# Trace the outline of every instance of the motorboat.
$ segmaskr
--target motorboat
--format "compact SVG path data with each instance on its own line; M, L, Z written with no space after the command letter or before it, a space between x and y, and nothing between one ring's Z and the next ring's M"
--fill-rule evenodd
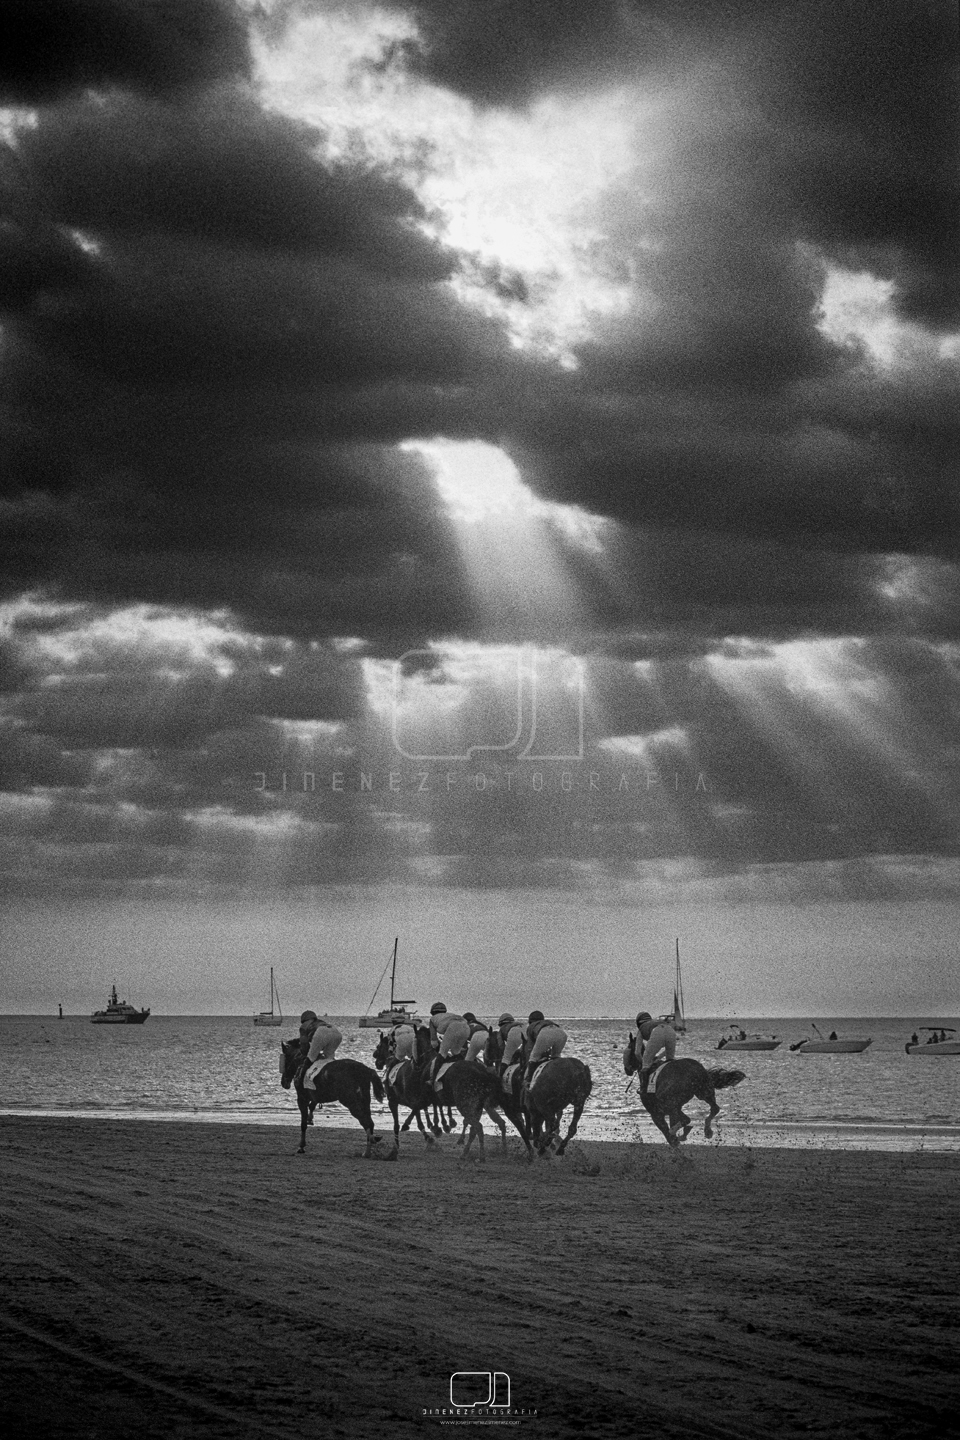
M150 1015L150 1008L138 1009L126 1002L121 1002L118 998L115 983L111 988L110 995L105 1009L94 1011L91 1015L91 1022L99 1024L143 1024Z
M730 1035L721 1038L716 1049L742 1051L772 1051L779 1047L782 1042L779 1038L774 1036L770 1037L757 1034L747 1034L740 1028Z
M259 1012L254 1018L253 1022L256 1027L275 1027L283 1025L283 1016L279 993L274 980L274 969L270 966L270 1010L266 1012ZM274 1007L276 1003L276 1011Z
M935 1058L960 1055L960 1040L955 1029L944 1027L921 1027L921 1033L929 1032L927 1040L916 1043L908 1042L905 1046L906 1053L912 1055L920 1055L930 1058ZM940 1034L951 1038L939 1039Z
M363 1028L374 1028L387 1029L403 1023L421 1023L419 1018L409 1007L415 1006L416 1002L411 1000L399 1000L395 998L395 979L397 959L398 937L394 941L391 960L387 962L390 967L390 1004L375 1015L368 1013L358 1018L358 1027ZM386 974L386 966L380 977L370 1003L372 1004Z
M789 1050L801 1054L835 1054L862 1053L871 1043L871 1037L843 1039L833 1034L825 1039L818 1030L815 1038L804 1039L791 1045Z

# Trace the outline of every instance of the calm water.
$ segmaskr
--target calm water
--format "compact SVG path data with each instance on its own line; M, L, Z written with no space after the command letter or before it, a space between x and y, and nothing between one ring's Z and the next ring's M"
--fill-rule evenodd
M279 1087L279 1039L296 1033L295 1022L280 1029L256 1029L249 1017L152 1016L143 1027L93 1026L87 1017L0 1016L0 1113L39 1113L297 1124L296 1101ZM824 1035L834 1027L843 1038L872 1036L872 1045L861 1055L803 1056L789 1052L789 1043L812 1033L806 1020L742 1021L745 1029L781 1036L784 1044L776 1052L723 1054L715 1048L726 1022L693 1020L677 1051L710 1065L743 1069L748 1079L735 1089L719 1092L722 1110L718 1144L960 1150L960 1056L935 1060L905 1055L903 1045L919 1022L899 1019L817 1020ZM564 1020L569 1037L566 1052L589 1063L595 1086L579 1129L584 1139L658 1139L622 1070L621 1051L630 1027L627 1021ZM378 1032L358 1029L354 1019L338 1021L345 1038L339 1053L369 1062ZM327 1107L317 1119L322 1126L356 1124L340 1107ZM390 1128L389 1110L375 1107L377 1130ZM699 1128L687 1143L705 1143ZM691 1112L700 1115L706 1108L692 1101Z

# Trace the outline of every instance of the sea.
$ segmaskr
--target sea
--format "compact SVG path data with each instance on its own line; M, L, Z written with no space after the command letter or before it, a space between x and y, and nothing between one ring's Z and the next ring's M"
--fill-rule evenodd
M723 1052L716 1048L729 1023L719 1019L691 1019L676 1052L712 1067L741 1069L747 1076L738 1086L718 1092L721 1113L712 1142L697 1124L686 1144L931 1151L960 1151L960 1056L935 1058L905 1054L904 1045L928 1018L742 1019L743 1029L782 1039L773 1052ZM299 1118L294 1096L279 1085L279 1039L297 1035L296 1019L280 1028L257 1028L250 1017L152 1015L143 1026L92 1025L88 1016L0 1015L0 1115L82 1117L278 1125L297 1129ZM568 1036L565 1054L584 1060L592 1070L593 1090L577 1132L583 1139L664 1143L639 1103L636 1086L623 1072L622 1051L631 1027L628 1019L561 1019ZM791 1043L815 1037L814 1024L825 1036L835 1030L841 1038L870 1038L871 1044L860 1054L805 1055L790 1051ZM370 1063L379 1032L358 1027L356 1017L334 1017L345 1038L338 1053ZM355 1127L356 1122L340 1106L326 1106L315 1117L319 1127ZM393 1127L387 1106L373 1106L378 1133ZM687 1112L702 1119L707 1106L693 1100ZM960 1019L937 1021L960 1030ZM409 1144L422 1143L414 1131Z

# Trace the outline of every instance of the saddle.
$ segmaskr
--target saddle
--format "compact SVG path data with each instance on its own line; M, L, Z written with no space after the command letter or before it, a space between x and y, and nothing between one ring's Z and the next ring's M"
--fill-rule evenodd
M503 1090L506 1095L513 1095L514 1078L521 1067L521 1062L513 1062L504 1069L501 1077Z
M641 1095L655 1095L658 1076L663 1066L667 1063L665 1059L659 1059L648 1071L641 1071Z
M552 1057L547 1057L538 1061L526 1081L526 1087L528 1092L532 1091L538 1079L543 1073L546 1068L552 1061Z
M303 1085L305 1089L312 1090L316 1090L315 1080L325 1066L333 1062L336 1057L328 1057L330 1058L320 1059L310 1064L303 1074Z
M393 1059L388 1062L385 1078L388 1083L395 1086L398 1082L401 1074L405 1066L412 1063L409 1057L404 1057L399 1060Z
M455 1062L455 1059L461 1057L454 1057L452 1058L447 1058L434 1069L431 1082L434 1090L437 1095L442 1095L442 1078Z

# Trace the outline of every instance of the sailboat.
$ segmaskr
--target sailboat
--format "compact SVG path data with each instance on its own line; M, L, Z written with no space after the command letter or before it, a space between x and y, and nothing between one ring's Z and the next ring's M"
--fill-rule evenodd
M358 1018L358 1025L362 1028L388 1028L404 1022L416 1021L418 1017L406 1007L415 1006L416 1002L411 1000L396 1000L395 995L395 978L397 959L398 937L395 937L390 966L390 1000L389 1007L380 1010L375 1016L368 1013ZM372 1005L386 972L385 966L369 1004Z
M270 966L270 1010L266 1012L259 1012L254 1018L254 1026L279 1026L283 1024L283 1016L279 993L274 980L274 969ZM276 1012L273 1006L276 1000Z
M675 976L673 996L673 1009L671 1013L659 1016L659 1020L671 1022L675 1030L679 1033L686 1033L686 1028L684 1016L684 1006L679 944L679 939L677 936L676 943Z

